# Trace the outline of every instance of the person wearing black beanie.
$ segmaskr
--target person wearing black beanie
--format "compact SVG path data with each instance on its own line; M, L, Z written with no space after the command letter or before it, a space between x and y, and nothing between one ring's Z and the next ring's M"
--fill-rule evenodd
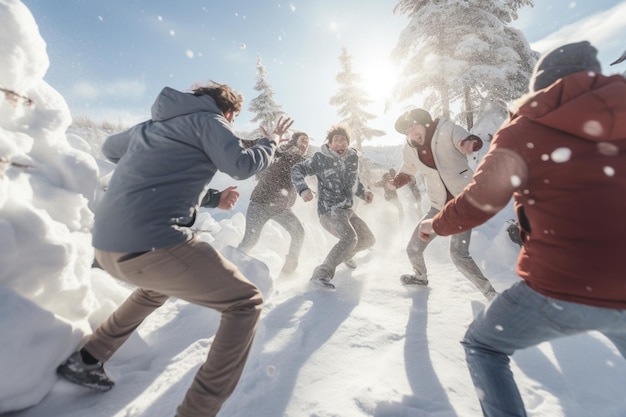
M535 66L529 85L531 93L545 88L551 85L559 79L574 73L584 71L589 71L597 73L601 73L601 65L597 58L597 49L587 41L572 43L561 46L542 56L540 58Z
M391 181L392 186L398 188L409 183L417 174L424 177L428 196L431 206L428 212L422 217L421 221L432 218L470 182L473 172L469 165L468 155L480 149L483 145L482 140L451 121L443 118L433 119L428 111L420 108L412 108L400 115L393 126L397 132L406 136L406 144L403 151L403 161L398 174ZM470 256L469 250L471 229L450 238L450 258L460 272L481 291L486 298L491 299L496 295L496 291ZM401 275L400 280L405 285L427 286L429 284L424 252L431 241L424 242L420 239L416 228L405 249L414 273Z

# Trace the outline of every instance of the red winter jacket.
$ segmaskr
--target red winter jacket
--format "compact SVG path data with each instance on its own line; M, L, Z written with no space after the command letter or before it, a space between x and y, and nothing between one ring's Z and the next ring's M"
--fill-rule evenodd
M433 219L433 228L438 235L454 234L478 226L504 207L513 195L524 242L518 261L517 272L531 288L544 295L558 299L596 306L622 309L626 307L626 79L618 75L609 77L589 72L579 72L563 78L547 88L528 96L507 122L494 136L489 151L478 167L471 183Z

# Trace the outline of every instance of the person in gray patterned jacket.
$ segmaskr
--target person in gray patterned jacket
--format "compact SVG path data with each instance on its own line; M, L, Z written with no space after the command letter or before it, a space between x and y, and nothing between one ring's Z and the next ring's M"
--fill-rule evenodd
M352 269L357 266L351 258L358 252L371 247L376 241L367 224L352 210L354 194L369 204L373 199L373 193L363 185L359 178L359 158L355 149L349 148L350 136L347 128L340 125L333 125L327 133L326 143L321 146L321 150L305 161L294 165L291 172L292 182L297 192L306 203L315 198L315 193L311 190L305 180L306 176L316 176L318 187L318 199L317 210L321 226L340 240L330 251L323 262L314 269L311 279L312 283L330 289L336 288L331 282L337 266L343 262Z

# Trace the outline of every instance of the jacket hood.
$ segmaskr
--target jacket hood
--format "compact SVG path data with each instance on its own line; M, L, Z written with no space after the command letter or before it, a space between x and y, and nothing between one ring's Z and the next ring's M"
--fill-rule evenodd
M206 112L222 114L215 102L213 98L207 95L199 96L195 96L191 93L184 93L166 86L157 97L151 109L152 121L163 121L183 115L201 112Z
M619 75L608 77L601 74L586 71L576 73L561 79L548 88L524 98L524 103L520 105L517 113L547 127L568 133L587 140L597 142L626 140L626 78Z

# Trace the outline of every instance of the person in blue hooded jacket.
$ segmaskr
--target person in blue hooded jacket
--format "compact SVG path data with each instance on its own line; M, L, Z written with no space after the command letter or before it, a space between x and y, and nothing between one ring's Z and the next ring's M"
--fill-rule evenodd
M124 134L130 136L125 152L121 153L107 190L96 209L93 236L96 261L112 276L135 286L135 290L104 323L97 328L81 349L70 356L57 370L60 375L72 382L100 391L107 391L115 385L104 372L103 365L149 315L171 296L221 312L221 320L206 361L197 372L191 386L176 411L176 417L215 416L238 383L254 338L263 303L262 294L237 268L210 245L196 237L190 229L199 206L204 201L212 178L219 170L238 180L248 178L266 169L272 162L277 143L292 123L291 119L280 119L271 135L263 129L265 137L246 148L233 130L232 123L242 107L243 97L226 84L212 83L198 86L188 93L167 87L162 90L152 107L152 119L135 126ZM121 136L114 136L102 146L108 153Z

